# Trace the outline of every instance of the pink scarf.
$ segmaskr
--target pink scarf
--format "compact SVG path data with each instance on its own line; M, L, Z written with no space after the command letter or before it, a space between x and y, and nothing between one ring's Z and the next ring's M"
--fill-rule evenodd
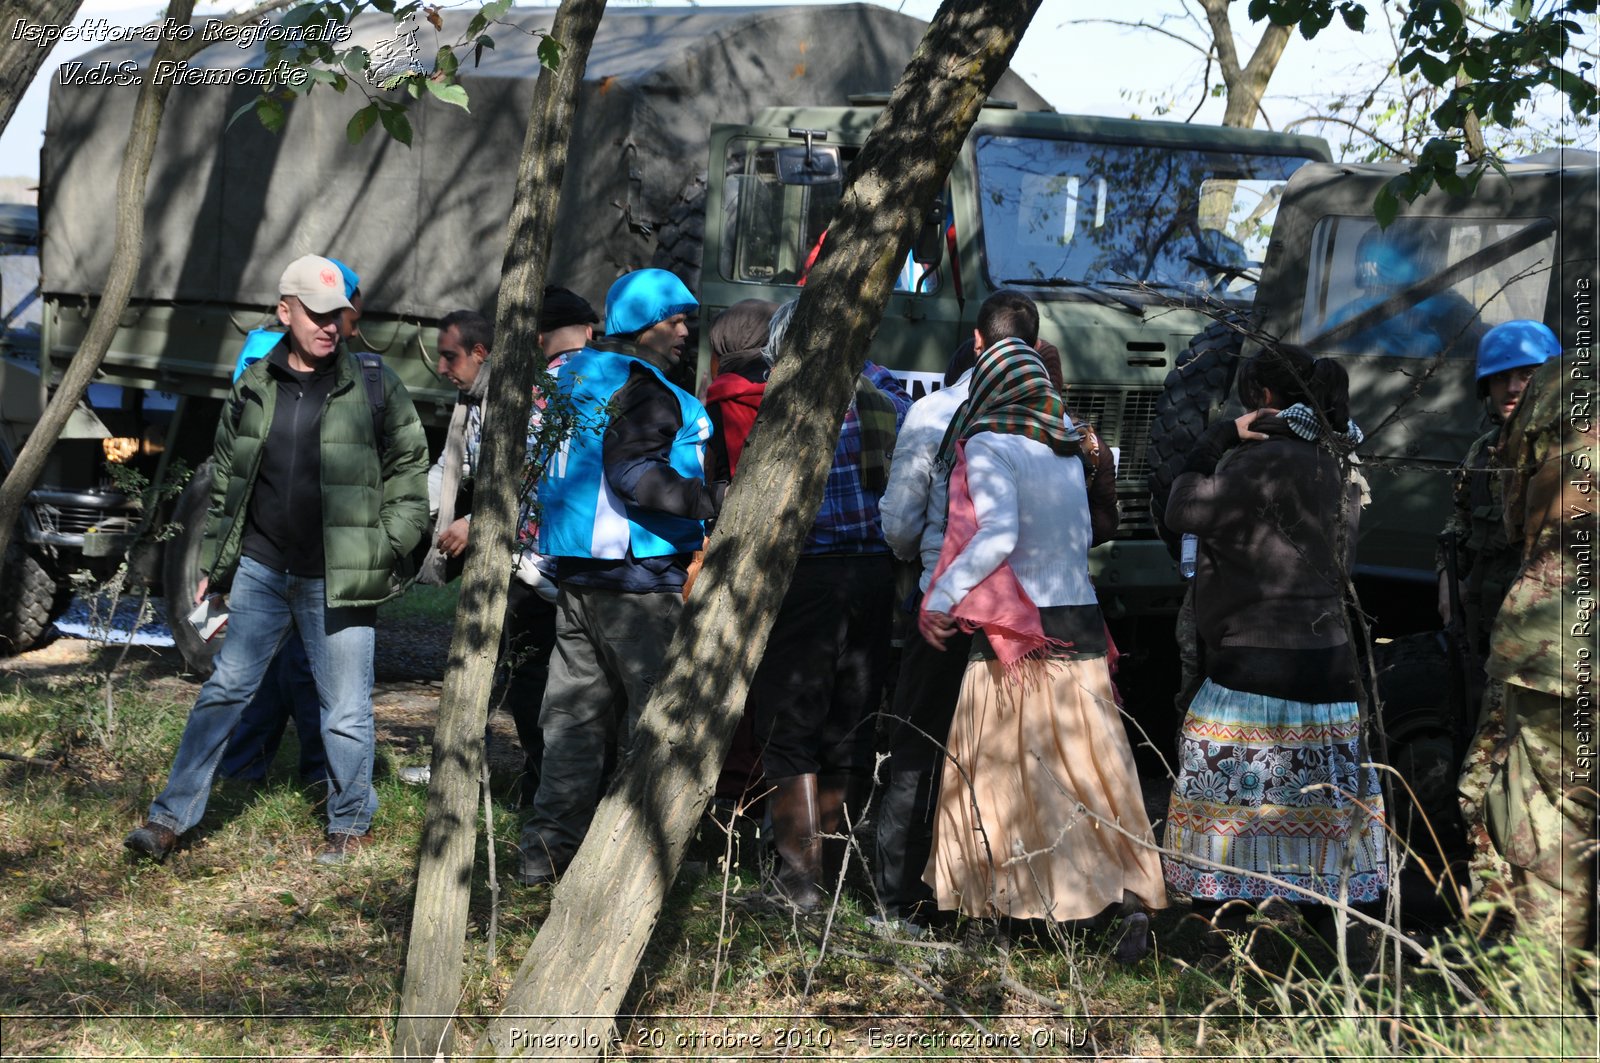
M972 632L982 628L1008 676L1019 661L1056 641L1047 638L1042 629L1039 611L1018 580L1008 562L1003 562L954 606L952 613L962 630ZM933 586L965 548L977 531L975 510L969 490L964 440L956 443L956 462L949 480L949 498L946 531L939 559L929 586Z

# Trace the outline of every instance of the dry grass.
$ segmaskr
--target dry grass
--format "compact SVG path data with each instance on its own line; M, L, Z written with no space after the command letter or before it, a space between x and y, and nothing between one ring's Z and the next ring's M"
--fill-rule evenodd
M315 796L294 782L292 738L263 788L218 787L201 831L164 865L131 864L120 843L161 783L196 686L165 656L139 651L117 682L117 728L107 741L89 721L103 704L103 689L84 676L86 662L57 650L0 664L0 750L36 762L0 761L0 1054L51 1058L321 1056L376 1058L389 1053L411 915L410 900L425 793L396 782L387 766L426 762L438 687L413 681L384 683L376 695L380 742L378 842L343 868L321 868L309 860L322 838ZM1369 981L1354 1018L1344 1018L1329 955L1291 916L1263 923L1255 961L1214 975L1197 972L1200 933L1178 907L1156 919L1157 956L1128 971L1110 964L1106 933L958 925L933 941L887 941L870 933L861 903L848 899L827 928L748 901L761 887L748 839L738 867L719 869L722 840L712 831L696 848L665 909L609 1054L643 1059L816 1057L1267 1058L1563 1058L1586 1027L1519 1017L1562 1009L1561 986L1540 978L1539 956L1517 951L1464 956L1463 977L1485 989L1479 1002L1452 997L1439 980L1413 968L1406 970L1402 1026L1390 1021L1393 981ZM499 1007L522 955L548 910L549 890L505 886L495 963L488 958L489 895L481 841L459 1015L463 1050ZM519 765L509 721L498 717L493 762L496 798L506 796ZM517 812L502 802L496 813L497 863L503 877L514 865Z

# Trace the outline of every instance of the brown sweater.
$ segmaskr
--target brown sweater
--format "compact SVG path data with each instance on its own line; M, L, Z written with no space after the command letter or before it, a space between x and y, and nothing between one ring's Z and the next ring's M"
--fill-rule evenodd
M1348 464L1327 447L1304 441L1275 416L1253 426L1271 437L1265 442L1241 443L1231 420L1215 425L1199 441L1184 472L1173 483L1165 519L1174 532L1195 534L1200 542L1193 592L1206 676L1229 689L1300 701L1321 702L1354 700L1359 691L1344 620L1345 574L1353 563L1359 516L1359 488L1350 482Z

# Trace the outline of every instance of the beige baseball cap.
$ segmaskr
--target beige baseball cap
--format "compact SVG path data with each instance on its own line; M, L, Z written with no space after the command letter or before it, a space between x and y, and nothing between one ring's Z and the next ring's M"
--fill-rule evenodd
M281 296L294 296L311 312L319 314L352 307L345 293L345 285L342 270L332 261L321 256L305 255L292 262L284 271L280 279L279 290Z

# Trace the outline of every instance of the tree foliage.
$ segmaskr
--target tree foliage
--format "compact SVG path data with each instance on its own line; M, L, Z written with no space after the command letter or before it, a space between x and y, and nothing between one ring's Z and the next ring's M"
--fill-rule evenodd
M1594 84L1594 61L1576 47L1584 30L1581 18L1594 18L1598 0L1487 0L1479 14L1456 0L1414 0L1402 13L1397 32L1399 74L1416 74L1444 95L1429 117L1435 133L1418 152L1409 171L1391 181L1374 204L1380 222L1386 224L1397 215L1401 199L1410 201L1436 186L1453 194L1470 194L1484 171L1500 164L1488 154L1471 157L1465 133L1475 122L1514 127L1538 91L1551 90L1563 97L1569 114L1582 121L1593 121L1600 106ZM1369 13L1360 0L1249 0L1250 18L1295 27L1309 40L1340 18L1350 29L1363 30ZM1463 155L1472 167L1462 173Z
M346 124L348 142L356 144L378 125L393 139L410 147L414 133L407 113L410 102L426 96L470 111L469 93L459 80L464 58L474 67L496 43L490 32L512 6L512 0L490 0L471 17L462 33L433 50L431 65L423 62L419 18L437 35L445 32L444 8L414 0L316 0L293 7L280 24L308 32L265 39L266 69L274 72L273 82L234 115L234 119L253 111L266 129L277 133L284 126L287 105L321 85L343 94L353 86L367 99ZM337 30L370 10L391 16L397 29L392 49L383 50L350 44ZM540 41L537 54L542 67L558 69L562 45L548 31L534 30Z

